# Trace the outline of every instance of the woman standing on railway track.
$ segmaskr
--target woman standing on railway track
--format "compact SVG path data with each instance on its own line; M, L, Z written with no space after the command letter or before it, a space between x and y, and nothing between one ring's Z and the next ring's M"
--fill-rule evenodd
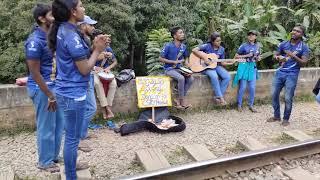
M77 153L81 132L83 122L85 117L86 101L86 96L88 88L90 76L90 73L97 60L100 53L105 50L107 41L107 35L98 35L93 42L93 49L91 55L89 46L85 41L83 36L77 28L77 23L84 20L85 10L82 4L81 0L54 0L52 6L52 13L55 20L52 25L48 36L48 41L50 49L54 52L56 52L57 66L56 93L58 105L63 109L65 121L65 135L64 154L65 172L67 180L72 180L77 179L76 169L81 169L88 168L88 165L77 163Z

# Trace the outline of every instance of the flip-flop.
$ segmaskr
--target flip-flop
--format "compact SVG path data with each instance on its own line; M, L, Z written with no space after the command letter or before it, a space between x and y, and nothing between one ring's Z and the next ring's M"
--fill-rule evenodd
M112 120L109 120L106 122L106 126L110 129L115 129L116 127L116 126L113 122Z
M185 106L181 106L185 109L187 109L193 107L191 106L193 105L189 104Z
M174 107L180 110L182 110L186 109L186 108L180 105L178 107L177 105L175 106Z
M93 130L102 128L102 126L98 124L94 124L90 123L88 126L89 129L93 129Z

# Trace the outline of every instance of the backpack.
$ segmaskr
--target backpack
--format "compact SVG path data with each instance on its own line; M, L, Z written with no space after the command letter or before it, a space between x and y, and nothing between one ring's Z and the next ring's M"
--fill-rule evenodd
M156 117L155 122L160 124L163 119L172 119L179 125L166 129L159 129L155 124L148 121L148 119L150 119L152 115L152 110L150 109L145 110L140 113L138 118L137 121L125 124L124 124L120 127L119 131L121 135L122 136L129 135L127 134L139 132L144 130L148 130L152 132L159 133L180 132L185 130L186 126L185 122L179 117L170 115L170 113L167 107L158 107L160 108L155 108L155 115Z
M131 69L124 69L117 75L115 76L117 77L115 77L119 88L121 85L122 84L129 82L130 80L135 78L135 74L133 70Z
M316 84L313 90L313 92L315 95L319 95L318 94L320 90L320 77Z

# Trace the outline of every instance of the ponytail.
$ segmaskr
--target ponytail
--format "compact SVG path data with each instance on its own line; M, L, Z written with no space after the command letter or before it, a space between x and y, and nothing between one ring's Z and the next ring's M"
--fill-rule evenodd
M54 21L50 28L48 35L48 45L50 50L51 48L52 52L54 52L56 51L57 35L59 27L61 23L57 21Z
M50 49L54 52L56 51L57 38L57 34L60 26L62 22L64 22L68 21L71 15L71 9L76 7L78 3L79 0L54 0L52 4L52 14L55 19L55 20L51 26L48 35L48 45Z

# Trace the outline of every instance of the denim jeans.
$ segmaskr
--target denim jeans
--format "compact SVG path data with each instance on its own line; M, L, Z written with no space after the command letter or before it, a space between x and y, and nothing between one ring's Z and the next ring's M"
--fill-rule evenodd
M202 72L209 77L213 91L214 90L216 98L217 97L223 97L225 93L228 86L229 82L231 78L229 73L221 66L218 66L214 69L208 69ZM220 76L221 80L220 82L219 78Z
M253 80L249 81L241 79L239 82L239 86L237 99L237 103L240 108L242 106L243 96L245 92L248 83L249 89L249 94L248 103L249 107L253 107L255 95L256 81L257 73L257 69L254 70L253 78L254 76Z
M272 104L274 111L274 117L276 118L280 118L280 99L279 99L282 88L285 87L285 107L283 119L284 121L288 121L290 117L292 109L292 105L293 101L294 93L297 83L298 78L298 74L296 73L290 73L282 72L279 70L277 70L274 77L272 85Z
M316 97L316 101L320 104L320 90L318 94Z
M89 85L87 93L86 104L86 109L84 117L84 119L81 132L81 139L85 139L87 137L88 133L88 125L91 120L95 114L97 109L96 101L95 97L94 88L94 75L92 74L90 74L90 78Z
M186 96L187 92L191 86L193 81L193 77L191 76L184 76L178 71L180 70L174 69L170 69L165 72L165 74L171 77L177 81L178 81L178 92L179 98L182 98Z
M36 122L37 130L36 134L37 138L38 160L38 166L44 168L48 166L52 165L54 160L58 160L60 150L61 142L64 126L63 112L60 106L58 104L56 112L50 112L47 110L48 104L48 97L42 92L38 86L28 86L27 89L29 97L32 99L35 110L36 116ZM53 86L49 86L49 89L53 90Z
M59 105L60 105L64 112L65 124L65 133L64 154L64 158L66 178L68 180L72 180L77 179L76 172L76 168L77 156L78 146L80 141L82 125L85 117L86 103L86 99L77 100L59 95L57 95L57 100Z

